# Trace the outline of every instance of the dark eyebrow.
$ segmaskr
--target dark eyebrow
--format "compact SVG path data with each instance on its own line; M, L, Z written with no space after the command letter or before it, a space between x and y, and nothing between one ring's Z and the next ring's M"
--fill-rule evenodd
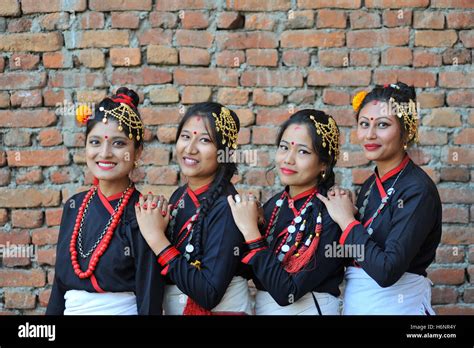
M390 118L383 116L382 117L376 118L374 116L374 120L378 121L383 119L387 119L386 120L391 122L392 120ZM369 120L369 118L365 116L360 116L359 120L360 119L364 118L368 120Z
M301 144L297 143L298 146L301 146L306 148L310 150L311 150L311 148L304 144ZM284 140L281 140L281 142L283 142L287 144L288 144L288 142Z
M183 129L181 132L181 133L186 132L187 133L191 133L191 131L186 129ZM208 135L209 137L209 133L205 132L206 133L201 133L201 135Z

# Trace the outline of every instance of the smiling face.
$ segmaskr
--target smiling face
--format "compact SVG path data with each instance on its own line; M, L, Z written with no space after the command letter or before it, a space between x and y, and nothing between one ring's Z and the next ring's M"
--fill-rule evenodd
M199 116L191 116L183 126L178 138L176 145L176 150L177 158L182 174L186 176L188 180L196 182L201 181L206 183L212 181L218 168L217 153L217 148L214 141L208 131L209 127L207 119Z
M362 109L359 114L357 130L357 137L362 146L367 159L375 161L389 161L393 158L399 157L403 151L403 141L401 133L401 125L392 112L389 111L387 102L368 102Z
M316 185L317 179L322 170L326 170L326 164L320 162L319 157L313 146L312 138L306 125L296 124L291 124L283 133L276 154L276 165L280 178L281 183L284 185L296 186L300 188L298 191L303 192L306 188L308 189Z
M87 166L96 179L108 181L120 180L128 176L134 166L134 162L138 160L142 152L141 148L135 150L134 142L128 138L125 134L117 129L118 123L111 120L105 124L99 121L89 133L86 140L86 156Z

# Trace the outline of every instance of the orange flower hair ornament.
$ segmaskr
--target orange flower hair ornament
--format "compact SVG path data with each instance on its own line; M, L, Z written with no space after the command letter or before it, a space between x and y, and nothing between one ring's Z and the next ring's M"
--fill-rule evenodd
M85 125L92 114L93 113L91 109L91 108L86 105L80 105L76 110L76 119L81 125Z
M354 97L352 101L352 106L354 111L358 112L362 103L366 96L367 96L368 92L364 91L359 91Z

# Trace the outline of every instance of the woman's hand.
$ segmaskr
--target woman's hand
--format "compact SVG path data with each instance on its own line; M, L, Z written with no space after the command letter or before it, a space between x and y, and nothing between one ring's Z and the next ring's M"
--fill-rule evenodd
M337 185L333 185L328 191L328 198L334 197L336 195L348 195L348 198L351 200L352 204L352 210L354 217L358 212L358 210L354 203L356 200L356 196L354 192L348 189L346 189L342 188Z
M236 194L235 199L231 195L227 197L232 213L235 222L237 226L243 235L246 241L249 241L257 239L261 237L258 227L259 215L259 207L256 198L251 194L241 196Z
M157 255L170 244L165 235L166 230L170 219L170 206L167 201L162 195L154 196L150 193L144 199L144 196L140 196L139 202L135 206L136 218L142 235L147 243L154 252Z
M336 192L333 194L328 194L327 198L318 193L317 196L325 205L331 218L338 224L343 231L351 222L355 220L353 210L354 206L351 200L347 194L341 194L340 192Z

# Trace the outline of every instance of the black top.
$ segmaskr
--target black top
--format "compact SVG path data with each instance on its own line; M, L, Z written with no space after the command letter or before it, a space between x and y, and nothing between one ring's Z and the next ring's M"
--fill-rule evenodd
M163 294L164 279L160 274L160 267L153 252L149 247L140 232L133 207L139 199L139 192L135 190L131 196L107 249L100 259L94 272L99 288L106 292L134 292L136 296L138 314L142 315L149 314L161 315ZM71 197L64 205L57 247L57 254L54 283L46 314L51 315L63 315L65 308L64 294L69 290L84 290L90 292L98 292L92 283L91 278L81 279L75 274L71 262L69 246L78 211L87 192L82 192ZM121 194L106 199L99 190L92 199L85 217L83 241L84 251L87 252L95 243L104 229L111 215L106 206L108 202L114 209L118 203ZM78 261L83 272L87 269L91 256L85 259L78 255Z
M325 252L328 247L334 247L341 235L341 231L337 224L332 220L322 202L315 195L312 199L313 206L311 211L307 213L316 216L321 212L323 226L318 247L315 254L306 266L298 272L293 274L286 271L277 257L276 251L282 240L283 236L276 238L285 228L289 226L296 215L289 206L289 200L285 199L277 218L272 240L267 249L257 252L248 262L253 272L253 279L257 289L267 291L280 306L286 306L296 301L309 292L329 293L337 297L340 293L339 286L343 279L344 271L344 259L336 257L326 257ZM269 200L264 206L265 224L261 230L263 236L267 228L276 203L282 193L282 191ZM293 198L295 207L299 211L310 194L306 192ZM309 233L308 228L305 229L304 236ZM294 238L288 245L294 245Z
M397 282L405 272L426 276L426 270L435 257L436 250L441 238L442 218L442 208L440 199L436 186L427 174L406 156L406 166L403 170L403 163L380 179L384 191L388 191L398 177L398 181L394 185L394 194L388 199L388 204L373 221L370 227L374 230L371 236L367 231L368 227L368 221L379 206L383 194L375 181L377 173L373 175L364 183L358 196L357 207L361 208L367 196L368 190L372 186L364 216L361 221L363 223L344 230L345 244L362 245L365 251L364 260L357 263L382 287L388 287Z
M190 255L190 260L186 259L184 255L186 246L189 242L189 237L177 248L181 254L171 260L165 271L166 275L167 284L176 284L180 290L205 309L210 310L220 303L233 277L238 275L245 276L243 268L240 264L244 239L234 222L230 207L227 201L227 196L238 194L233 185L229 184L215 201L202 223L201 255L199 259L201 263L200 270L189 263L196 260L196 248ZM205 187L192 192L187 186L182 186L175 191L170 199L170 204L176 204L183 195L184 206L178 210L172 234L169 228L167 233L171 243L175 246L180 239L187 233L185 228L181 234L178 233L195 213L198 206L206 199L209 192ZM198 205L193 200L193 195L199 201ZM193 245L194 236L190 241Z

